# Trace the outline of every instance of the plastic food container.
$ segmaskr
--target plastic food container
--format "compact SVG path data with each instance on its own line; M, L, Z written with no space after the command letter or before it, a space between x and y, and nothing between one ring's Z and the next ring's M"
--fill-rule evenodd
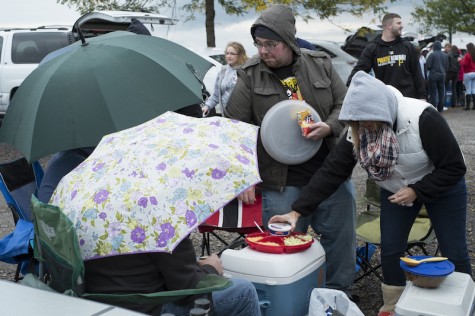
M311 246L315 239L308 240L302 239L307 234L293 232L286 236L276 236L266 232L264 233L257 233L249 234L245 239L250 248L260 252L280 254L281 253L295 253L303 251L311 247ZM302 244L289 246L290 245L285 245L285 238L297 238L303 242Z
M280 236L285 236L290 235L291 229L291 225L287 223L272 223L268 225L268 228L271 235Z
M411 281L415 286L426 288L436 288L444 281L447 276L453 272L455 268L453 263L448 260L437 262L430 262L422 263L416 266L410 266L400 260L400 267L404 270L407 280ZM431 256L411 256L409 257L418 260L429 258Z

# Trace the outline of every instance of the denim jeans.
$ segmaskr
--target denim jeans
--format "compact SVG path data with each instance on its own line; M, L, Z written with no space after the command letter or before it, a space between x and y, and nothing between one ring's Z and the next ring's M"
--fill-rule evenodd
M441 254L449 259L455 266L455 271L472 274L466 239L466 221L467 193L465 179L463 179L434 201L424 205L431 220L438 242ZM394 194L381 188L381 259L384 283L390 285L402 286L406 284L405 276L399 265L400 257L404 256L410 230L422 206L415 202L412 207L406 207L395 204L389 202L388 197Z
M340 290L344 290L354 282L355 276L356 255L355 220L356 213L355 194L353 185L351 181L345 181L336 192L318 206L310 217L300 217L295 231L302 232L307 232L309 224L317 234L321 235L320 240L322 246L325 251L326 261L326 287ZM268 220L273 216L279 214L284 214L291 211L291 205L298 198L302 188L298 187L286 187L283 192L268 190L262 190L263 216L263 224L267 227Z
M233 285L226 289L220 291L216 291L212 293L213 306L214 310L214 315L219 316L226 316L230 315L241 316L261 316L258 296L255 288L253 284L247 280L231 278ZM164 304L161 310L161 313L172 313L176 316L188 316L190 308L193 308L193 304L189 305L180 305L172 303Z
M445 76L443 75L436 75L432 76L429 76L429 97L430 103L439 111L437 112L442 112L445 104Z
M465 73L463 79L464 84L465 86L466 92L464 92L468 95L472 95L475 94L475 72L471 72L469 73Z

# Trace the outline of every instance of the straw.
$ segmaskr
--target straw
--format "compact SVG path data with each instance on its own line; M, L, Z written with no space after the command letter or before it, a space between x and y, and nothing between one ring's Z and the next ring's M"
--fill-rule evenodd
M264 232L261 228L259 224L258 224L255 220L254 223L258 229L259 229L261 233L265 233Z

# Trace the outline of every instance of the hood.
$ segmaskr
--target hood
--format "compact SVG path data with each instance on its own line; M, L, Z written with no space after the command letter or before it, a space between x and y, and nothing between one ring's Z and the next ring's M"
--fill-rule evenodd
M342 105L339 119L343 121L380 121L389 123L391 127L396 120L397 112L397 100L395 95L387 85L363 71L358 71L353 77Z
M297 44L295 34L296 36L295 18L292 12L291 8L285 5L273 5L264 11L251 27L251 34L253 39L255 40L255 28L259 25L265 26L273 31L279 35L290 47L297 55L301 55L300 49Z
M436 40L436 42L435 40L432 47L433 51L441 51L442 46L441 42Z

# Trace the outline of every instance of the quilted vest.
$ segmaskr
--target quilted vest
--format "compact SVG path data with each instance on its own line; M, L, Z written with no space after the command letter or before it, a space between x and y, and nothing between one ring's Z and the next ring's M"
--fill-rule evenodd
M396 96L398 104L397 117L397 126L396 133L400 151L398 160L393 174L391 178L383 181L377 182L378 185L387 190L394 193L410 184L414 184L427 174L431 172L434 168L432 161L428 157L422 146L419 128L419 118L423 111L432 105L416 99L405 98L399 91L388 85L393 90Z

